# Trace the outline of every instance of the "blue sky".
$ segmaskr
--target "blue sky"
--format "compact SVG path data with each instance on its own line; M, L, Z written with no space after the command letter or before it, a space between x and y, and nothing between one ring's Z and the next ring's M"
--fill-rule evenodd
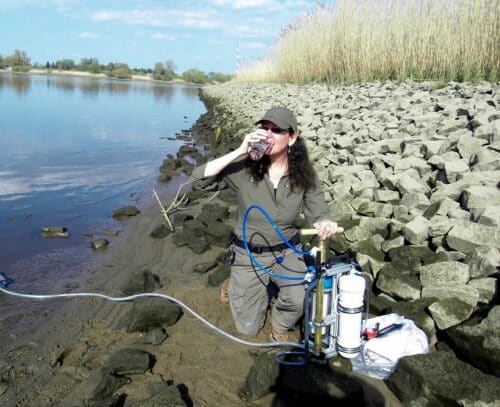
M235 68L237 40L239 44L240 64L249 63L265 55L284 27L312 9L315 2L311 0L230 0L175 1L137 0L0 0L0 55L11 55L16 48L26 51L32 62L51 62L68 57L78 63L81 58L97 58L102 65L111 62L124 62L135 68L153 68L155 63L171 59L176 65L178 73L194 67L206 72L218 72L233 73Z

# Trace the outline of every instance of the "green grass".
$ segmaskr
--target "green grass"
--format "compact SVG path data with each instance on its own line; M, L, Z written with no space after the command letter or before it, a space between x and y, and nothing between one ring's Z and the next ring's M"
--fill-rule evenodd
M500 0L338 0L334 6L316 8L314 12L289 25L265 58L257 64L244 67L237 76L237 81L262 81L302 83L320 82L333 83L355 83L376 80L416 80L433 79L441 81L498 81L500 77Z

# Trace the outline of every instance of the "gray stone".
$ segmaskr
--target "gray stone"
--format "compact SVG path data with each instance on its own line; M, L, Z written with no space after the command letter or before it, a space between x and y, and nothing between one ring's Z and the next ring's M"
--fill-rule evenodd
M174 243L178 246L182 246L187 245L191 249L197 254L200 254L207 250L209 247L205 240L200 238L196 236L192 233L187 230L185 231L177 232L173 235L173 239Z
M472 305L457 298L446 298L430 305L428 309L438 328L444 330L460 323L468 319L472 315L473 309Z
M166 226L162 224L157 226L151 231L150 236L150 237L158 239L162 239L168 236L171 232L171 230Z
M143 298L136 300L128 318L127 319L127 332L146 332L152 329L173 325L182 317L182 311L180 307L172 302L161 299L141 299Z
M377 288L388 295L406 300L412 300L420 298L420 293L421 287L418 278L415 276L401 273L396 270L397 269L384 267L379 272L377 277L376 286Z
M482 246L487 246L499 248L500 246L500 232L497 228L470 222L468 225L457 225L452 228L446 237L446 241L449 247L467 254L471 253L476 248Z
M197 220L206 224L215 221L219 221L221 222L229 217L229 210L227 206L223 206L218 204L212 204L211 203L203 205L202 210L200 214L197 218Z
M98 384L94 389L91 394L90 399L96 401L100 400L104 400L112 396L118 389L132 381L128 378L123 376L110 374L105 374L100 380Z
M218 287L221 283L229 277L231 269L230 265L225 264L217 267L217 269L212 272L208 277L208 286L214 287Z
M485 315L476 315L467 321L461 324L446 330L446 334L452 345L459 356L469 363L487 373L500 377L500 306L496 305Z
M109 243L109 241L108 240L104 238L99 238L101 239L96 239L91 241L91 247L93 250L97 250L105 248Z
M183 232L187 232L187 234L185 233L176 232L176 235L174 235L174 242L178 242L178 245L183 245L188 244L190 235L193 235L197 237L203 237L207 230L207 225L200 221L196 219L189 219L184 221L182 225L183 227Z
M463 205L465 209L481 208L485 208L497 205L500 205L500 191L495 187L479 185L473 185L468 187L464 190L462 194L461 199Z
M479 370L458 359L450 352L439 351L434 353L404 357L400 359L395 371L386 381L389 387L404 405L412 405L412 402L420 398L426 398L428 402L427 406L460 405L476 405L477 402L494 403L500 399L500 379L483 373Z
M115 352L110 358L102 370L109 374L121 375L136 374L143 374L152 367L153 363L152 355L145 351L137 349L126 348Z
M114 211L112 215L113 218L119 220L128 217L134 216L140 213L139 209L137 207L133 206L124 206L126 207L119 208Z
M223 223L216 221L207 223L207 229L204 234L205 240L208 244L224 248L228 247L231 242L233 235L233 227Z
M153 292L157 288L161 288L162 286L159 282L159 278L152 273L150 269L144 269L143 271L137 272L132 275L122 289L122 292L127 295L131 295L148 292Z
M43 227L41 230L42 236L48 238L69 238L70 235L68 229L64 227L58 227L51 226L47 227Z
M377 234L385 238L387 237L388 233L388 227L390 223L391 223L389 219L381 218L363 217L359 217L359 226L363 229L369 232L373 235Z
M381 202L394 203L399 201L399 192L386 189L378 189L374 191L374 200L378 202Z
M459 208L459 203L447 197L445 197L437 201L433 202L426 210L423 215L425 218L430 219L436 216L446 216L452 210Z
M445 261L443 262L435 263L423 266L420 269L420 281L423 287L436 284L449 282L452 283L466 284L470 280L469 267L465 264L454 261Z
M401 194L414 193L426 193L429 191L429 187L418 180L403 173L403 174L399 175L397 183L397 188Z
M388 253L391 249L404 246L404 237L402 236L398 236L393 239L382 242L381 246L382 250L386 253Z
M363 202L359 207L357 211L360 214L374 217L387 218L391 216L393 212L393 208L391 204L387 204L376 202Z
M239 393L241 397L248 401L254 401L264 396L272 391L280 373L280 366L275 359L277 352L272 351L270 352L263 352L258 354L253 363L253 364L248 373L244 384Z
M424 242L428 239L429 222L427 219L421 216L420 215L402 227L402 231L404 238L412 244L419 244Z
M484 139L491 142L491 141L498 140L500 135L500 120L495 120L487 124L477 127L474 131L474 136L481 139Z
M444 169L446 178L449 183L452 183L458 180L461 174L471 171L468 165L465 161L461 160L457 160L455 161L448 161L444 162Z
M478 291L479 297L479 302L487 304L493 301L495 297L497 289L497 278L491 278L485 277L487 278L480 278L469 281L468 285L474 287Z
M429 200L425 194L419 193L410 193L404 195L401 200L399 204L403 205L409 209L416 208L423 210L427 209L431 204Z
M445 253L434 253L426 245L408 245L410 246L397 247L389 250L389 256L391 263L400 273L409 274L419 274L419 266L449 260Z
M359 226L353 226L355 227L349 229L345 231L344 235L347 240L351 242L355 242L367 239L371 236L370 232L364 229Z
M217 265L217 262L215 261L212 261L208 262L201 263L194 265L192 271L199 274L203 274L207 272L213 268Z
M371 238L360 241L353 243L352 248L353 251L360 254L363 254L378 261L384 261L385 256L381 249L381 241L383 241L383 237L381 240L376 238L374 234Z
M484 225L491 226L499 227L500 225L500 205L495 205L497 206L493 206L485 208L481 213L477 221L479 223Z
M473 137L470 135L464 135L459 138L457 144L457 148L462 158L466 163L470 164L472 157L476 155L481 149L486 142L487 141Z
M442 300L452 298L458 298L474 307L479 303L479 294L476 288L469 285L453 283L438 283L431 286L423 286L421 294L422 298L429 298L433 297L439 300Z
M500 252L498 249L486 246L480 246L469 252L464 262L469 265L469 269L471 278L486 277L495 274L500 266Z
M163 328L154 328L154 329L147 331L144 335L144 343L146 344L150 344L154 346L156 346L162 344L168 337L168 335Z

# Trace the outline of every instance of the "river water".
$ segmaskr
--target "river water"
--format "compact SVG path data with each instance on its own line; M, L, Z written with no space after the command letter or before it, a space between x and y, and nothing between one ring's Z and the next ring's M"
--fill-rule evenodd
M29 75L0 72L0 271L17 280L12 288L20 291L51 287L50 281L64 275L74 277L97 255L91 250L89 233L110 229L120 230L120 224L111 217L113 210L126 205L140 206L151 198L152 187L160 191L166 186L157 183L158 168L168 152L174 154L184 142L175 139L175 134L190 127L205 109L198 96L198 87L184 84L166 84L143 81L126 81L47 75ZM71 236L67 239L49 239L41 236L41 227L56 226L67 227Z

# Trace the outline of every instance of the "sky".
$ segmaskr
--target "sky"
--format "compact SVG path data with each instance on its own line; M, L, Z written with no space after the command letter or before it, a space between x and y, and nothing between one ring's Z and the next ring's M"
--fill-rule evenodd
M43 64L61 59L71 59L78 63L81 58L97 58L102 65L111 62L125 62L132 68L153 68L156 62L174 60L177 74L193 68L208 72L235 73L237 59L240 66L255 63L267 53L282 29L299 17L312 10L315 0L162 0L0 0L0 55L12 55L15 49L25 51L33 63L37 62Z

